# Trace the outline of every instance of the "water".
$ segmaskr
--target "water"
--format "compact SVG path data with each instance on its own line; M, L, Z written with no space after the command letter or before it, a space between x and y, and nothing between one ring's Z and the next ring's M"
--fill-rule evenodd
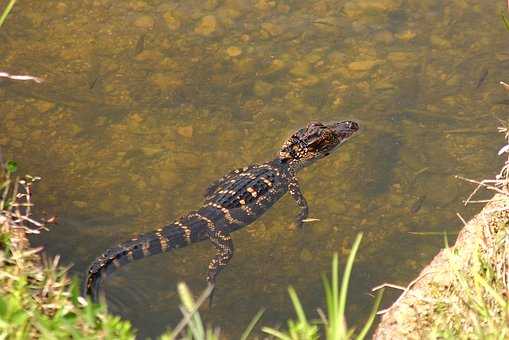
M204 313L205 320L221 327L225 335L235 339L259 308L267 308L262 324L280 325L293 315L286 288L291 284L297 289L310 317L316 317L315 307L323 307L320 274L329 270L332 252L338 252L344 261L357 232L365 233L351 283L348 320L353 324L365 318L372 302L369 289L383 282L403 284L413 278L443 245L442 237L412 235L408 232L458 231L457 210L467 219L477 210L460 206L472 187L451 177L457 174L479 179L494 174L502 162L495 154L503 140L496 133L497 118L506 119L507 93L497 83L508 78L509 53L505 43L508 36L499 17L502 8L491 2L422 0L342 1L121 1L100 0L80 2L19 2L0 33L0 70L16 74L30 74L46 78L45 83L0 81L0 145L6 156L21 163L21 172L44 177L35 190L39 213L58 214L61 223L32 242L44 246L50 255L60 254L73 273L82 276L88 264L107 248L138 233L149 231L200 205L207 185L233 168L272 159L288 134L312 120L354 119L361 123L362 132L335 154L298 174L310 208L310 217L321 219L300 231L288 227L298 210L290 197L283 198L259 221L233 235L236 253L229 267L219 278L213 311ZM205 243L131 264L107 280L105 288L111 311L131 320L142 336L156 336L180 319L175 288L178 281L185 280L196 293L203 287L208 260L214 252L212 245ZM394 301L396 293L388 293L384 304Z

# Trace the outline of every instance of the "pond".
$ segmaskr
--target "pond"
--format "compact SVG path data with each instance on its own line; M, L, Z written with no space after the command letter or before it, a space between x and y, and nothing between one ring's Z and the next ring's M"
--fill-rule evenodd
M440 232L448 231L450 243L461 225L456 212L468 219L479 207L463 207L462 202L473 187L454 178L455 174L478 179L494 175L503 160L495 156L504 139L496 131L499 120L507 118L507 93L497 82L509 79L508 35L499 16L504 4L474 0L286 1L248 0L135 1L92 0L88 1L19 1L0 32L0 71L44 77L45 83L0 81L0 145L6 158L16 158L23 172L44 178L34 191L39 214L58 214L60 223L31 241L44 247L49 255L60 254L63 264L72 264L71 273L83 277L89 263L104 250L139 233L151 231L200 206L208 184L234 168L272 159L287 136L310 121L357 120L362 131L334 154L298 174L312 217L320 219L297 231L290 226L298 210L293 200L287 195L257 222L233 234L236 253L230 265L219 277L213 308L202 315L209 322L220 327L227 337L235 339L259 309L266 308L261 324L278 326L294 315L286 287L295 286L310 317L317 318L316 307L324 308L321 274L329 272L332 255L336 251L344 262L357 233L364 234L350 286L348 316L351 325L365 320L373 300L369 289L385 281L403 285L412 279L445 243ZM185 280L196 294L205 287L206 266L215 249L209 242L205 242L130 264L107 279L103 287L111 311L132 321L142 337L154 337L180 320L176 283ZM393 302L398 292L387 292L383 305Z

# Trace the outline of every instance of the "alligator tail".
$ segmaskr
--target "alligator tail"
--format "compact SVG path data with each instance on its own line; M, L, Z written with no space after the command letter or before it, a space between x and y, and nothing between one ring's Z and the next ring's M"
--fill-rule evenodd
M196 240L196 235L191 234L198 231L192 225L184 228L181 223L176 222L167 226L129 240L107 250L90 265L84 285L84 296L91 296L93 301L97 301L99 293L99 287L101 279L118 268L130 262L154 255L166 252L172 249L182 247L191 242Z

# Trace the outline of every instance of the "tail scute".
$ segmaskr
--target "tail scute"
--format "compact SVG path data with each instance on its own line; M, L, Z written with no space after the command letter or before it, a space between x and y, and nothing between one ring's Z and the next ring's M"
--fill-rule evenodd
M91 296L93 301L97 301L98 297L101 278L118 268L130 262L150 256L168 251L181 245L182 233L180 230L170 225L149 234L143 235L118 245L109 249L96 259L89 268L84 285L84 296Z

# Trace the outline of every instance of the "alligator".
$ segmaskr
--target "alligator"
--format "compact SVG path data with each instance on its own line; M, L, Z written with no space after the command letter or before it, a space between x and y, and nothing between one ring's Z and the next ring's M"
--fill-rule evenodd
M301 227L308 217L308 205L296 177L297 171L329 155L359 130L359 124L353 121L329 122L328 123L312 122L295 132L286 140L275 159L262 164L255 164L242 168L235 169L210 185L206 191L204 203L199 210L193 211L169 224L152 232L134 238L109 249L93 261L87 272L83 293L96 301L98 297L101 278L127 263L152 255L162 253L208 239L216 248L216 255L210 260L206 280L213 290L218 275L233 257L234 249L231 233L252 223L262 215L288 191L300 209L296 219L296 226Z

